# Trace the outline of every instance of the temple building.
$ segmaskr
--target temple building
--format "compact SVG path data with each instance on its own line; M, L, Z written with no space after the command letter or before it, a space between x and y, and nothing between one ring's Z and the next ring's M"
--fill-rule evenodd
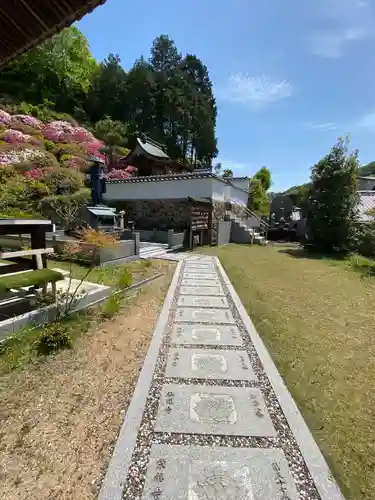
M167 175L187 172L191 172L193 169L188 164L184 164L176 160L171 159L166 152L164 146L151 139L145 135L140 136L142 137L136 139L136 146L125 157L121 158L120 162L124 167L129 166L137 167L138 176Z

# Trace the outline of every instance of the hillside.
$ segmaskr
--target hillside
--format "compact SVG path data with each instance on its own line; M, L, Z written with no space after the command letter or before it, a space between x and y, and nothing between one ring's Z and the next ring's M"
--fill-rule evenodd
M90 130L81 126L69 115L57 113L43 106L33 106L24 104L4 107L0 111L0 217L25 217L40 216L51 210L62 213L68 206L72 211L89 200L89 191L85 186L85 174L88 154L106 160L104 151L108 150L104 142L96 138ZM110 173L110 178L123 178L131 175L125 170L115 170ZM29 111L28 115L18 111Z

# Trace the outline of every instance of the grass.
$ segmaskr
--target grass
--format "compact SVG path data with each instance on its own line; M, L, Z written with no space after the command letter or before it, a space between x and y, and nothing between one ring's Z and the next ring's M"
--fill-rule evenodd
M375 301L375 280L372 276L373 262L357 257L345 260L313 257L291 248L228 245L220 248L197 249L200 253L217 254L264 341L325 456L347 500L375 500L375 495Z
M39 340L44 333L44 328L22 329L11 337L0 344L0 376L10 372L24 367L29 364L41 361L38 349ZM124 275L124 269L132 276L132 284L154 275L163 272L169 272L171 264L162 260L147 261L142 260L119 266L111 266L93 269L86 280L115 287ZM93 308L71 316L64 321L68 329L69 334L73 339L78 337L88 329L93 321L97 322L115 315L120 310L119 300L124 301L128 300L126 294L116 299L110 299L109 304ZM87 267L73 263L72 268L73 278L80 279L86 275ZM69 270L69 263L63 262L49 261L49 268L56 267Z
M152 261L146 260L137 260L129 263L117 266L113 265L102 267L96 267L92 269L86 279L88 281L109 286L115 286L124 269L128 269L131 274L133 283L139 281L157 273L164 267L162 260L156 260ZM72 277L79 280L85 277L88 270L88 267L83 264L71 263L64 261L48 260L48 267L60 269L72 272Z
M96 315L87 313L85 327L75 319L71 319L70 327L74 335L72 349L58 351L55 355L40 358L34 363L22 366L0 377L0 472L0 497L9 500L28 500L32 498L40 500L96 500L99 488L143 362L167 290L175 267L172 263L163 261L164 275L123 300L115 316L103 322L101 307L96 309ZM105 312L112 316L113 307ZM153 262L149 268L152 273Z

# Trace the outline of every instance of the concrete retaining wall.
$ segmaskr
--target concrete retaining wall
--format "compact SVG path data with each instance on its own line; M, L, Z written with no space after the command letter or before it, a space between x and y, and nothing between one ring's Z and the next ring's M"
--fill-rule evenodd
M217 232L218 230L217 239L217 244L220 245L228 244L230 241L231 230L232 222L230 221L221 221L219 222L218 223L218 227Z

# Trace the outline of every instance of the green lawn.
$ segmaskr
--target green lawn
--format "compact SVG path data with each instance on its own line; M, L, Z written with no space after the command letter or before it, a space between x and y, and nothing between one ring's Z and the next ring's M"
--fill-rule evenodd
M268 247L229 245L218 248L197 249L199 253L218 255L223 265L305 418L343 491L348 500L375 500L375 277L371 276L372 265L362 260L340 261L312 258L293 250L275 246ZM370 270L366 277L366 268Z

